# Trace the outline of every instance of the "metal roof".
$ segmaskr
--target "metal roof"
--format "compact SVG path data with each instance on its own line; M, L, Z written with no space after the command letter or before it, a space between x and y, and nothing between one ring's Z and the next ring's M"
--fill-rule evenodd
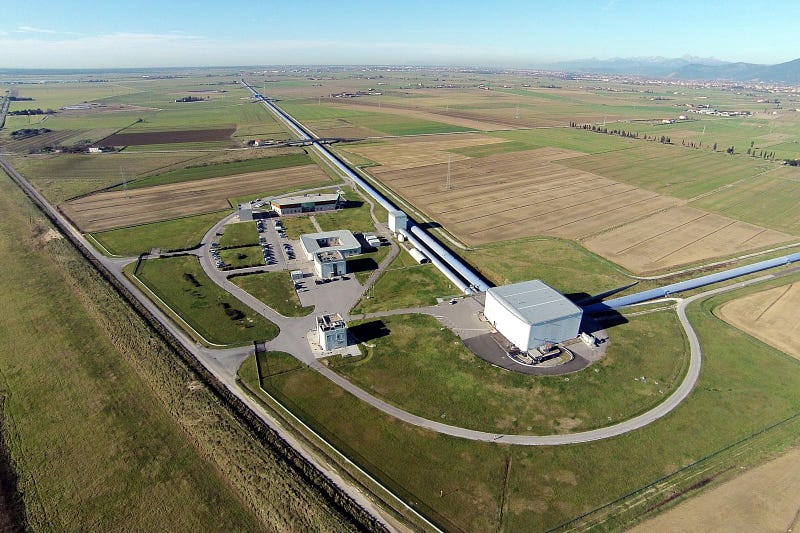
M491 294L498 302L528 325L547 323L563 317L570 317L582 314L582 310L563 295L540 280L532 280L488 289L486 294Z
M272 205L279 205L277 206L315 202L313 203L333 202L338 201L341 196L337 193L331 193L329 194L313 194L298 196L294 196L275 198L271 200Z
M313 254L322 250L333 250L346 251L360 249L361 245L353 233L347 230L337 230L333 231L308 234L302 234L300 237L301 244L306 253ZM332 240L330 239L338 240L339 244L335 244L330 246L322 246L319 241L324 240Z

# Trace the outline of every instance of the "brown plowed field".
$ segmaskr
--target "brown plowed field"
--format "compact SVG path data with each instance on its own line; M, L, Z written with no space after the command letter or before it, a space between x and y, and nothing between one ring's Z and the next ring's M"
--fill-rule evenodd
M227 199L257 194L267 194L301 186L323 182L330 178L316 165L298 167L286 168L138 189L127 191L104 192L61 204L60 209L84 232L99 231L226 209L230 207Z
M649 272L741 253L793 240L790 235L687 206L680 206L656 214L644 220L624 225L586 240L583 244L589 249L635 272Z
M236 128L227 128L224 129L184 130L174 131L169 131L114 134L99 141L96 145L117 146L127 146L160 144L221 141L230 140Z
M451 190L445 190L449 154L441 151L443 147L408 143L362 147L353 150L371 159L391 164L369 169L377 178L466 243L473 245L537 235L555 236L580 241L591 250L637 273L657 271L722 256L727 256L792 240L790 235L686 206L685 200L663 195L558 163L560 159L574 157L576 153L555 148L545 148L473 159L453 156L451 166ZM476 144L484 138L476 134L473 139Z
M798 310L800 310L800 284L795 283L786 286L778 287L745 296L726 303L719 308L717 312L722 319L734 326L796 358L800 359L800 323L798 319Z
M800 504L800 449L795 448L781 457L749 471L738 477L682 503L661 515L647 521L632 529L632 533L665 532L699 533L718 532L788 532L796 529Z

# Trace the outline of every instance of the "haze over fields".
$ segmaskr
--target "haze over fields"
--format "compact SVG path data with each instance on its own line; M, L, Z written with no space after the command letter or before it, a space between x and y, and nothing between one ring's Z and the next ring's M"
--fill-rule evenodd
M800 4L772 0L753 5L742 1L697 3L683 0L664 3L637 2L632 0L580 1L566 3L504 2L491 6L472 0L458 3L413 1L388 3L347 0L335 3L326 2L250 4L228 9L207 1L165 3L124 1L110 3L82 2L78 11L74 3L52 3L41 9L38 4L12 2L4 7L0 30L0 68L85 68L284 64L422 64L533 67L589 57L604 59L620 57L681 57L691 65L699 56L730 62L773 64L794 60L797 52L794 23L800 15Z

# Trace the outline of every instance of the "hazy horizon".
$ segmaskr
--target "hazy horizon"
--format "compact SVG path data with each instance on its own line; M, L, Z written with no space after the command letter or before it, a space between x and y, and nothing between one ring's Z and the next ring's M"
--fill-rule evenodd
M108 4L94 1L30 6L15 3L4 7L0 31L0 68L57 69L136 68L265 65L466 65L531 68L561 61L640 57L711 57L723 61L774 64L797 59L793 23L800 14L800 5L774 1L754 7L741 1L698 4L682 0L655 6L630 0L578 1L564 5L506 2L490 5L472 0L458 3L409 1L399 4L385 5L372 1L311 2L302 8L288 3L226 7L207 1L169 3L124 1Z

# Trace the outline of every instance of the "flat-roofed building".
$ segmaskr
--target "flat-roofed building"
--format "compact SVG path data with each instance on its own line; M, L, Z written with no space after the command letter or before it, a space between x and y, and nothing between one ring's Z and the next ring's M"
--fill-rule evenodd
M281 216L304 213L311 213L334 210L338 208L341 201L341 195L338 193L327 193L325 194L308 194L300 196L292 196L272 199L270 203L272 210Z
M557 343L578 337L583 312L580 308L560 293L540 280L531 280L504 286L489 288L486 292L486 300L484 314L486 318L500 333L521 350L527 351L548 343Z
M318 341L320 346L323 350L328 351L347 347L347 327L345 322L339 314L338 314L324 315L317 316L317 325Z
M346 260L340 251L336 250L317 251L313 256L315 273L320 278L327 278L345 275L347 273Z
M344 258L361 253L361 245L353 233L347 230L336 230L334 231L323 232L308 234L304 234L300 236L300 242L308 260L313 260L314 256L317 252L336 250L340 252Z

